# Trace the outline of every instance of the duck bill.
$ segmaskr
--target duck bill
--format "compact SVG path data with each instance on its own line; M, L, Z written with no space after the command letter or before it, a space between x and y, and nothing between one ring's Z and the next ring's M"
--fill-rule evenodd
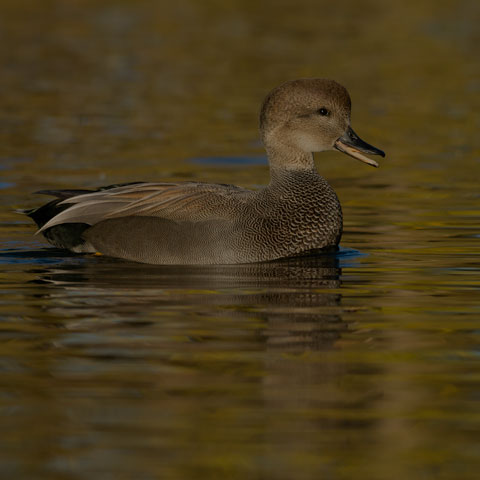
M337 140L334 145L334 148L356 159L375 167L380 166L377 162L361 154L365 153L373 155L379 155L385 158L385 153L381 150L365 142L358 137L351 127L348 128L344 135Z

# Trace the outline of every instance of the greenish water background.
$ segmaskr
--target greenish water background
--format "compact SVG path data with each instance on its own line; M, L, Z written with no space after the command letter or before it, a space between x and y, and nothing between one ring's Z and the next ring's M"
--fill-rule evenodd
M477 479L480 466L480 378L479 374L480 270L480 67L478 57L480 6L474 1L337 2L313 1L193 1L2 0L0 7L0 475L5 478L228 479ZM336 189L343 206L346 227L338 256L261 265L201 268L151 267L105 258L71 255L45 246L28 221L13 210L39 205L44 199L30 194L38 189L91 187L134 180L197 180L255 186L269 181L257 130L259 104L269 89L288 79L310 76L331 77L348 87L353 100L352 126L362 138L388 152L377 171L336 152L318 155L318 168Z

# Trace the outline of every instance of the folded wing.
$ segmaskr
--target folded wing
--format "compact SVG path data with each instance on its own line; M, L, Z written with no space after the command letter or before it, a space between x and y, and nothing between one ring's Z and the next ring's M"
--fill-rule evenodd
M69 205L66 209L57 214L41 227L38 233L57 225L67 223L82 223L90 225L94 225L102 221L115 218L135 216L148 217L157 217L177 221L188 221L192 222L208 220L232 218L241 206L246 203L250 191L233 185L212 184L192 182L183 183L136 183L73 196L62 201L57 205Z

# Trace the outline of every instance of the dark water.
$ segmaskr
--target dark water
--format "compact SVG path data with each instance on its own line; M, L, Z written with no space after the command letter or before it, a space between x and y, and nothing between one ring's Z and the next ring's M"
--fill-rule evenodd
M477 479L480 466L480 66L478 59L480 7L473 1L342 2L179 1L175 2L61 0L38 2L3 0L0 6L0 474L1 478L64 479L419 479ZM268 172L257 133L257 113L262 98L272 87L290 78L325 75L346 84L353 98L353 126L362 138L388 152L377 171L335 152L318 155L318 168L336 189L344 208L345 230L340 253L333 255L254 265L206 267L148 266L102 257L74 255L45 246L28 220L13 211L38 205L45 199L30 194L44 188L77 188L137 180L198 180L256 186L267 182Z

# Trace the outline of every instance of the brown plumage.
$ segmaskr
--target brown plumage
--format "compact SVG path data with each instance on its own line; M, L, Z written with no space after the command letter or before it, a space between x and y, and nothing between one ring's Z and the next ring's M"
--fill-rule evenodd
M154 264L227 264L266 261L338 246L342 231L342 216L340 204L334 191L315 169L312 152L337 149L376 167L376 163L359 152L384 155L382 151L360 140L350 127L350 98L346 89L334 81L323 79L304 79L285 83L271 92L263 103L260 119L260 129L270 163L271 182L261 190L253 191L231 185L196 183L137 183L106 187L96 191L65 191L41 192L52 194L59 199L26 213L34 219L49 242L57 246L77 252L99 252L106 255Z

